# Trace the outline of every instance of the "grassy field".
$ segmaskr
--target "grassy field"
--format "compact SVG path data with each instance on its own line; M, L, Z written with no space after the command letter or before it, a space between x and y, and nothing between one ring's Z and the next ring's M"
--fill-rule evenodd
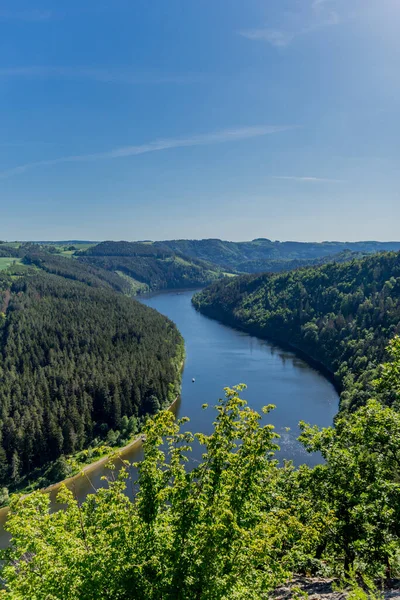
M0 270L4 270L14 264L20 264L21 260L17 258L13 257L0 257Z
M77 243L75 244L71 244L70 246L66 245L55 244L55 246L59 248L63 248L60 253L64 256L69 257L73 256L74 255L76 251L84 251L96 245L96 243ZM74 247L74 250L69 250L68 248L70 247Z
M8 247L17 248L19 248L21 246L21 242L4 242L2 243Z
M149 292L149 287L147 284L140 282L129 276L121 271L116 271L117 274L124 279L129 283L131 287L131 291L132 295L136 295L141 293L145 293Z

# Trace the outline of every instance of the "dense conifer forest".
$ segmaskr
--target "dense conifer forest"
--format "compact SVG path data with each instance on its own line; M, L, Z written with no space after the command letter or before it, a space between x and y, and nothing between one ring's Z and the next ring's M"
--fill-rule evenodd
M183 340L173 323L163 316L131 299L113 291L107 278L101 278L95 269L82 266L72 260L38 254L30 256L28 261L34 267L20 267L24 270L17 275L11 270L0 273L0 483L16 486L23 476L63 455L68 455L107 438L111 430L117 432L131 417L130 432L135 431L145 415L156 411L174 398L178 392L183 348ZM64 269L65 264L72 267L69 272Z
M49 273L52 273L71 280L80 281L94 287L103 288L111 288L125 294L130 294L130 287L124 279L113 272L87 264L84 264L76 260L48 252L48 251L36 248L32 248L27 252L23 254L23 262L28 265L33 265Z
M400 253L383 253L345 263L306 268L279 275L267 274L243 276L215 283L195 296L193 300L194 305L205 314L260 336L291 345L322 365L332 373L341 391L341 409L354 409L364 404L371 394L371 383L377 375L377 366L385 359L385 349L392 337L400 332ZM388 394L384 399L390 404L399 402Z
M0 257L7 257L18 258L20 255L20 251L16 248L1 244L0 247Z

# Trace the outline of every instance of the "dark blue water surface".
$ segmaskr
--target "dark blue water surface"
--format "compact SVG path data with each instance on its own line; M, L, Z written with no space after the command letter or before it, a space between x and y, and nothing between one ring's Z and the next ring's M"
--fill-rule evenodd
M281 447L280 457L291 459L297 464L305 462L310 465L320 462L320 456L308 455L296 440L299 432L298 423L301 419L320 426L330 426L338 409L338 395L333 385L319 372L293 353L282 349L270 343L223 325L202 315L194 309L191 302L194 291L160 293L142 298L142 302L167 316L176 323L185 340L186 356L181 399L177 412L178 416L187 416L191 419L190 427L192 431L210 432L215 412L211 410L204 411L200 408L203 403L214 404L223 393L223 387L244 383L249 387L242 394L251 407L259 411L266 404L275 404L277 408L262 419L274 425L281 438L278 443Z

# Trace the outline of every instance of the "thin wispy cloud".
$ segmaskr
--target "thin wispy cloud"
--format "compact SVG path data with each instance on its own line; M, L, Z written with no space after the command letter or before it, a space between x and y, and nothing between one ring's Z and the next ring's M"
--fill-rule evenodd
M280 48L286 47L293 42L297 38L309 34L326 27L337 25L341 22L336 12L332 12L325 20L296 31L288 31L265 28L246 30L239 32L241 36L251 40L265 41L275 47Z
M283 31L276 30L267 28L262 28L258 29L254 29L246 30L239 32L241 36L251 40L265 41L276 47L286 47L294 40L295 34Z
M332 2L332 0L314 0L312 4L312 8L314 9L318 9L330 2Z
M38 22L49 21L52 17L54 13L50 10L25 10L21 11L5 10L0 10L0 21L11 20L17 21Z
M100 68L57 66L20 66L18 67L4 67L0 68L0 79L67 79L74 80L78 79L90 80L102 83L114 83L134 85L145 84L151 85L200 83L205 81L205 76L198 74L168 74L146 73L136 72L126 68Z
M232 142L254 138L295 129L295 126L254 126L220 131L193 136L185 138L170 138L157 140L141 145L136 145L120 147L109 151L96 153L75 155L39 161L23 164L0 173L2 179L20 174L32 169L55 166L60 164L90 162L131 157L153 152L157 152L177 148L201 146Z
M297 182L308 183L345 183L345 181L340 179L325 178L310 176L273 176L273 179L293 181Z
M307 5L307 9L296 15L295 26L291 23L284 22L282 26L274 27L264 27L244 30L237 32L243 37L255 41L264 41L277 48L283 48L291 44L296 38L310 34L321 29L340 24L340 15L327 4L332 0L313 0L313 3Z

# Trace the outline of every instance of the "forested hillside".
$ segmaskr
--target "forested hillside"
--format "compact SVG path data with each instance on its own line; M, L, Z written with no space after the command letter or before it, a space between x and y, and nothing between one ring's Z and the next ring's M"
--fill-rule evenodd
M123 293L129 294L131 288L126 281L117 274L89 264L85 264L73 259L47 252L42 249L34 248L25 253L22 253L24 263L28 265L33 265L49 273L55 274L68 279L82 282L94 287L106 288L110 288Z
M0 247L0 257L8 257L17 258L21 255L20 254L19 250L16 248L10 247L6 245L1 244Z
M149 291L173 288L186 288L203 286L223 276L220 268L200 260L187 257L181 253L177 253L161 245L154 245L150 243L130 242L103 242L83 252L78 253L80 262L121 274L126 277L126 282L131 285L132 291Z
M289 258L261 259L247 260L237 263L236 270L240 273L260 273L264 272L277 273L293 270L304 267L321 265L333 262L339 263L363 257L363 253L345 250L339 253L331 254L317 258Z
M158 247L182 253L190 257L205 260L215 264L227 270L232 269L243 272L254 273L265 271L282 271L292 269L309 264L334 255L340 261L340 254L347 251L366 254L384 251L400 251L400 242L377 242L373 241L359 242L326 242L318 243L310 242L272 241L268 239L260 238L252 241L240 242L225 241L217 239L189 240L172 240L153 243Z
M243 276L215 283L194 297L193 304L203 313L253 333L297 348L335 374L336 381L342 391L341 409L353 409L365 403L371 392L371 383L376 376L376 369L385 356L385 348L392 337L400 332L400 253L384 253L346 263L312 267L277 275L268 274ZM398 399L385 396L386 402L400 405Z
M0 275L0 483L16 485L22 476L64 454L71 454L83 448L95 439L104 439L110 429L119 430L123 419L134 417L137 422L144 414L153 413L175 397L178 391L183 348L183 341L174 324L164 317L135 301L113 291L92 272L93 279L85 283L71 280L68 273L62 277L38 269L37 264L49 271L60 272L57 260L40 257L31 260L36 266L20 276L11 275L7 272ZM75 261L63 259L72 266Z

